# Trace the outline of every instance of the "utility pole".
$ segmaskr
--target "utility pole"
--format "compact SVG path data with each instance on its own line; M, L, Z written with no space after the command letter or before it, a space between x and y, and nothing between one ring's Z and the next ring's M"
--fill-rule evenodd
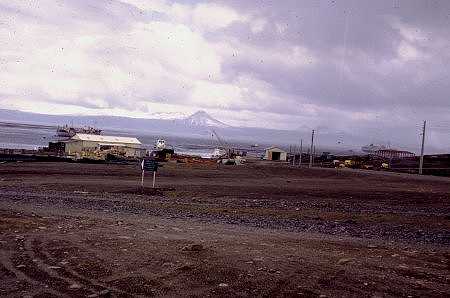
M423 171L424 153L425 134L426 126L426 119L423 123L422 140L421 148L421 152L419 168L419 174L422 175Z
M294 144L292 151L293 152L292 155L292 166L295 166L295 162L296 158L295 159L296 148Z
M299 167L301 167L302 160L303 146L303 141L301 138L300 147L300 152L299 163Z
M314 144L313 151L313 164L314 166L316 151L316 147Z
M290 160L289 159L290 157L292 160L292 145L289 145L289 156L288 154L289 158L288 159L290 163L292 161Z
M310 155L309 168L312 168L313 164L313 154L314 138L314 130L312 130L311 143L310 151Z

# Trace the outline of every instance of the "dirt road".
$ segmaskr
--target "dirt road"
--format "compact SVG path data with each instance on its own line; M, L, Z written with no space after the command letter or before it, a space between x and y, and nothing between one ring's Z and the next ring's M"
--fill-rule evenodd
M417 297L430 296L441 297L450 295L450 179L416 178L406 175L380 175L368 172L289 168L285 166L251 164L235 167L196 166L181 164L166 164L157 174L157 193L147 188L142 195L139 189L140 173L137 166L58 163L8 163L0 166L0 295L11 297L62 297L204 296L327 297Z

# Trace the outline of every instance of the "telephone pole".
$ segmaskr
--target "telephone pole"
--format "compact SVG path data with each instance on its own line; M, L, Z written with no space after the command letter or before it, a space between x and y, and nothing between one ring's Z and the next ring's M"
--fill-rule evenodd
M424 153L425 134L426 128L426 119L423 123L422 137L421 152L419 168L419 175L422 175L423 171Z
M313 164L314 166L315 158L316 150L316 146L314 144L313 151Z
M316 131L312 130L311 143L310 151L310 155L309 168L312 168L313 164L313 154L314 138L314 132Z
M292 161L292 166L295 166L295 158L296 160L295 156L295 152L296 150L295 146L296 145L292 146L292 155L291 153Z
M299 167L301 167L302 160L303 146L303 141L301 138L300 147L300 152L299 163Z

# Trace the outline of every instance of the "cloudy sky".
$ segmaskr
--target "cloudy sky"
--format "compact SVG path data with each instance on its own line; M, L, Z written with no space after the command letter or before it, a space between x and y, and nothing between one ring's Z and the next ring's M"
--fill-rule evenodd
M233 125L295 129L301 128L333 131L367 137L367 142L390 142L411 147L418 143L421 121L429 120L428 144L450 152L450 0L324 1L279 1L238 1L100 0L92 1L28 0L10 0L0 3L0 108L56 114L92 114L149 117L156 113L174 113L187 114L203 109L220 120Z

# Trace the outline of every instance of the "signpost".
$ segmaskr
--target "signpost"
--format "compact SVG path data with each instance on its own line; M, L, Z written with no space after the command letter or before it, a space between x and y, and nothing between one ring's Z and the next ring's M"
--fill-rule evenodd
M156 174L158 167L158 162L152 159L143 159L141 163L142 174L141 179L141 186L143 189L144 185L144 179L145 171L152 171L153 173L153 179L152 188L156 187L155 186Z

